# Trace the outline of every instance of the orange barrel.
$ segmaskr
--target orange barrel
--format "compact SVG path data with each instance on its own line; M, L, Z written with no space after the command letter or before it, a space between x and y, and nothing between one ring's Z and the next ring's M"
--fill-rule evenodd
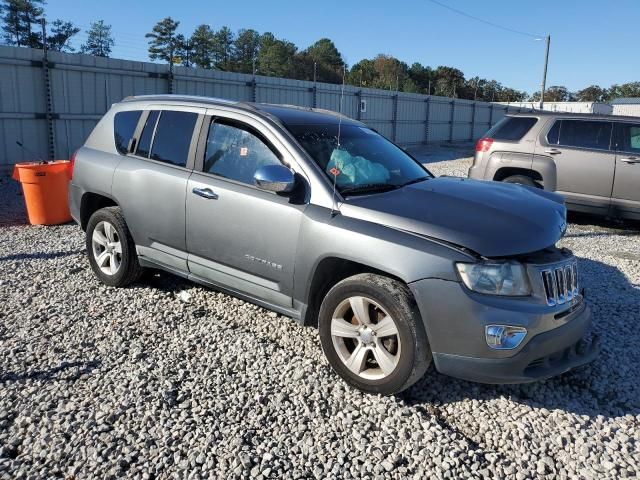
M68 203L68 191L70 164L69 160L58 160L47 163L29 162L16 164L13 173L13 178L21 183L23 191L29 222L34 225L51 225L64 223L71 220Z

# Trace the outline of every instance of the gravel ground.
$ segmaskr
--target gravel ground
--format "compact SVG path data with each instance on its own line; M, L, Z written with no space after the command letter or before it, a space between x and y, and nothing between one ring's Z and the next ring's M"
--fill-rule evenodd
M27 227L15 183L0 179L0 385L0 478L225 478L229 477L276 478L579 478L590 479L640 476L640 227L574 218L562 243L579 255L581 275L594 315L595 330L603 340L603 352L595 363L551 380L523 386L487 386L447 378L432 371L406 393L396 397L369 396L349 388L330 371L314 329L299 327L294 321L226 295L200 287L164 273L151 274L130 289L112 289L97 283L85 257L83 235L78 226ZM466 174L470 159L456 159L468 151L443 147L415 153L437 174Z

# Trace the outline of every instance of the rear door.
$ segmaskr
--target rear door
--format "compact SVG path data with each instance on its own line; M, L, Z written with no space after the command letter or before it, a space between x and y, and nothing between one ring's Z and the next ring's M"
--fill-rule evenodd
M197 140L196 133L206 110L202 108L171 106L157 106L144 111L133 140L129 145L131 152L125 157L116 170L113 181L113 192L123 211L140 255L146 257L171 269L186 271L185 208L187 182L192 170Z
M253 175L260 166L275 164L291 165L285 147L253 118L238 114L225 114L225 118L208 116L203 123L196 167L188 183L186 205L186 240L189 253L188 263L191 274L228 289L254 297L270 304L291 308L292 302L294 263L302 217L306 203L295 196L287 196L261 190L254 186Z
M640 218L640 122L615 122L615 129L616 167L612 198L612 209L614 214L635 218Z
M564 195L569 208L600 214L608 214L615 169L615 153L611 147L613 126L611 121L576 119L560 119L555 120L541 142L543 153L552 157L556 165L557 182L556 191Z

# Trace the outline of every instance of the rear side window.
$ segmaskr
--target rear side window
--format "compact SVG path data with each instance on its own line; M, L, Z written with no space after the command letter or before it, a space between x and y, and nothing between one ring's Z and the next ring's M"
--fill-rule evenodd
M114 119L114 136L116 148L119 153L124 155L128 153L128 149L129 143L133 136L138 122L140 118L142 111L138 110L133 111L125 111L116 113Z
M549 144L554 144L563 146L592 149L609 150L611 141L612 127L612 123L605 121L562 120L557 120L547 135L547 140Z
M198 117L197 113L174 111L162 111L157 125L150 157L152 159L179 166L186 167L191 142L195 125Z
M532 117L506 117L503 121L497 124L493 129L488 132L487 137L493 138L494 140L515 141L522 139L537 122L539 119Z
M151 146L151 144L156 123L160 112L156 110L150 112L146 120L138 145L136 153L137 155L148 158Z
M212 122L210 126L207 142L203 171L209 173L248 184L253 185L255 172L261 167L267 165L276 165L281 163L278 157L258 134L249 128L239 124Z
M624 123L619 123L616 125L617 133L617 150L639 154L640 152L640 124Z

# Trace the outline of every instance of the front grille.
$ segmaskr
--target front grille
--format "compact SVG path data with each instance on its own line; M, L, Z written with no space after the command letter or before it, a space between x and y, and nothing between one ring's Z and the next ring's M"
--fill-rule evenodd
M547 303L550 306L561 305L572 301L574 297L579 294L577 266L577 262L573 261L572 262L545 268L541 270L542 279L545 291Z

